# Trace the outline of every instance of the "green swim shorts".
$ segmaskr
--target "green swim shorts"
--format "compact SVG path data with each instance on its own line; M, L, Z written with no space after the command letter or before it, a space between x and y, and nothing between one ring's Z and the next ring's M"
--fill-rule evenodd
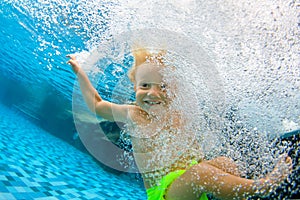
M165 200L164 196L166 191L166 190L170 184L180 176L186 172L186 170L177 170L173 172L171 172L169 173L160 180L160 184L151 188L147 189L146 193L147 191L148 200ZM206 193L203 193L200 198L200 200L208 200ZM192 165L198 164L194 162L193 161Z

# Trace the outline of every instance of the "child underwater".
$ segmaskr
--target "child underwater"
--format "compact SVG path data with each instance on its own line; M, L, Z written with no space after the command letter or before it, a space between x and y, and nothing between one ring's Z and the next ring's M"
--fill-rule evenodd
M107 120L126 123L132 132L131 137L134 153L134 157L137 164L138 168L142 175L147 194L149 200L170 200L185 199L192 200L207 199L206 194L210 194L219 199L243 199L253 196L267 196L272 190L280 185L287 177L292 169L292 159L284 154L279 160L273 171L268 174L264 178L256 180L247 179L240 176L237 166L232 159L225 157L218 157L211 160L205 160L199 144L198 144L190 130L185 127L189 120L180 114L185 111L170 109L170 105L176 96L176 84L170 85L165 83L163 69L168 67L163 60L163 55L166 52L152 53L142 48L133 52L135 60L134 64L129 72L129 78L134 85L136 101L136 105L125 105L117 104L103 100L91 83L88 77L76 60L75 56L69 55L70 60L68 62L77 76L82 94L86 103L90 110L99 116ZM185 144L189 144L187 149Z

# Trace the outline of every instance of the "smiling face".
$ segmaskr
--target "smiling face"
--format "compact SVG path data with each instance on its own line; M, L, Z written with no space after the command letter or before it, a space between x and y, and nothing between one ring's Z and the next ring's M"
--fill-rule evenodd
M169 101L166 94L166 90L160 71L160 66L153 63L145 63L140 65L137 70L135 76L135 81L136 101L139 106L145 111L149 114L156 114L167 106Z

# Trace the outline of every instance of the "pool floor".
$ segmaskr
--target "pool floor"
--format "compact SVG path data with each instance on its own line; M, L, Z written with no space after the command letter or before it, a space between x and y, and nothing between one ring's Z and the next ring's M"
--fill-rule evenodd
M35 199L40 200L45 199L49 200L64 199L71 199L124 200L128 199L133 200L139 200L146 199L145 191L135 182L129 181L103 170L99 165L97 165L89 155L85 154L68 144L46 132L28 121L17 113L7 108L0 104L0 199L10 200L19 199Z

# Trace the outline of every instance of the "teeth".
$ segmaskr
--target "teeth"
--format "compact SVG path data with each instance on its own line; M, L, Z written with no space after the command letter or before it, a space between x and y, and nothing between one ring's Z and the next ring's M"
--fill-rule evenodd
M153 105L160 104L160 102L154 102L144 101L147 103Z

